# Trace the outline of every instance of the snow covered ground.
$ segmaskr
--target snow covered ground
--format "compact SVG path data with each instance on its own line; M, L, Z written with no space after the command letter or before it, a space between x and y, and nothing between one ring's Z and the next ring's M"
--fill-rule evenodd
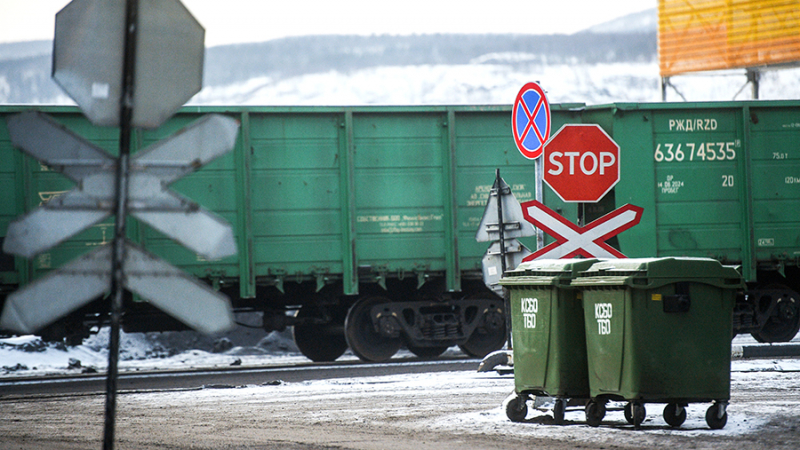
M612 403L600 428L586 426L583 408L568 409L564 418L566 426L552 426L552 401L529 402L529 413L523 424L509 421L504 403L514 391L514 376L472 371L273 383L226 389L208 389L126 394L121 401L119 434L133 448L160 448L168 442L167 448L218 448L223 445L263 445L290 442L303 443L298 448L395 448L388 444L395 441L410 445L422 439L422 448L516 448L529 440L552 440L545 448L681 448L794 448L795 418L800 407L800 358L738 359L732 361L731 392L727 426L720 430L710 430L704 419L708 404L689 404L687 421L678 429L668 427L661 415L663 405L647 404L647 417L641 430L635 431L625 422L621 403ZM196 367L259 366L309 362L295 349L288 332L268 334L253 345L234 346L220 353L211 352L209 343L190 333L162 336L156 333L123 335L120 370L125 372ZM101 397L72 397L35 403L6 403L7 426L0 424L0 432L12 433L16 442L27 442L30 448L48 448L54 442L93 442L100 430ZM104 330L78 347L47 344L32 336L0 340L0 378L9 381L30 375L77 373L88 370L103 372L107 364L108 331ZM193 429L218 422L219 432L199 434L185 442L183 430ZM757 344L748 336L738 336L732 347ZM13 423L41 424L58 421L58 426L53 426L17 427ZM166 349L164 343L181 340L182 351ZM394 358L413 358L412 354L403 350ZM349 352L340 359L356 360ZM459 354L458 348L450 348L448 354ZM434 440L442 444L438 447L429 444ZM66 411L77 411L66 419Z
M122 333L120 349L120 371L129 371L221 367L233 365L254 366L305 363L310 361L298 351L293 342L289 331L266 334L260 331L240 330L229 338L208 338L193 332L147 333ZM61 343L45 343L35 336L28 336L0 339L0 377L12 377L70 373L79 373L85 370L103 372L107 366L109 330L104 328L78 346L67 346ZM734 368L762 367L766 360L745 361L734 358ZM756 341L748 335L736 336L732 344L734 348L746 345L757 345ZM402 349L394 358L413 358L414 354ZM800 359L780 362L800 369ZM456 346L447 350L446 355L463 355ZM349 350L339 360L358 360ZM792 343L800 343L799 334Z
M143 333L122 334L120 349L120 372L133 371L222 367L234 365L250 366L281 365L311 362L294 345L289 331L266 334L262 332L243 338L237 334L240 345L234 345L229 338L212 339L193 332ZM89 371L105 372L108 362L109 328L103 328L99 333L87 339L80 346L67 346L62 343L45 343L35 335L0 339L0 377L16 377L78 373ZM414 354L402 349L394 358L414 358ZM357 357L348 350L339 360L357 361ZM445 355L463 355L456 346L446 351Z

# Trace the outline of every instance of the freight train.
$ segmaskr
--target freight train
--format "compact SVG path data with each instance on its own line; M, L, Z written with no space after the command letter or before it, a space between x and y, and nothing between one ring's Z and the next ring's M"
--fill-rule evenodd
M230 297L235 311L262 313L265 331L292 328L296 345L313 361L333 361L350 348L361 360L384 361L404 346L419 357L436 357L453 344L477 358L502 347L506 339L504 302L482 280L481 260L488 245L474 240L498 169L520 202L536 198L534 162L519 154L511 134L511 106L414 106L405 107L185 107L158 130L137 130L132 137L134 150L143 148L210 112L236 118L241 124L234 152L174 183L172 188L233 223L238 255L215 261L204 260L145 225L129 219L127 237ZM628 257L685 256L711 257L739 268L749 287L739 294L732 321L736 333L750 333L761 342L779 342L793 339L800 324L800 101L764 102L660 103L599 105L551 104L553 131L568 123L598 123L620 146L620 182L597 203L565 203L546 186L541 194L545 204L570 220L588 222L628 203L644 208L640 224L607 241ZM10 221L72 187L67 179L12 148L5 122L10 115L34 109L44 112L70 130L115 154L119 131L91 126L75 107L3 106L0 110L0 241ZM30 260L0 253L0 306L10 292L112 238L113 222L105 222ZM107 321L109 302L99 299L38 332L45 338L78 342ZM123 329L130 332L182 330L185 326L133 295L125 300Z

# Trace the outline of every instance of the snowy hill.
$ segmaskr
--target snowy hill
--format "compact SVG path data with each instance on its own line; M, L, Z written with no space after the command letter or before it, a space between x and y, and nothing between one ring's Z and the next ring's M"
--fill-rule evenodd
M650 9L601 24L571 35L460 35L448 34L401 36L307 36L278 39L260 43L220 46L206 49L203 90L189 102L194 105L279 105L510 104L520 86L529 81L538 81L546 88L550 102L558 103L573 102L592 104L615 102L661 102L661 87L657 59L656 10ZM51 42L37 42L0 45L0 103L73 104L50 78ZM687 101L749 99L750 93L742 70L723 73L673 77L672 83ZM800 98L800 68L764 73L761 82L761 99ZM670 101L683 100L674 89L667 93Z
M451 34L396 36L301 36L256 43L206 48L203 90L189 102L194 105L273 105L510 104L520 86L529 81L539 81L546 89L551 103L574 102L592 104L615 102L661 102L661 86L657 60L657 16L654 8L601 24L571 35L461 35ZM50 78L52 42L38 42L0 45L0 104L18 103L37 104L73 104ZM668 89L668 101L750 99L743 70L723 73L702 74L674 77L671 82L678 90ZM764 72L761 82L761 99L800 99L800 69Z
M653 8L646 10L631 14L606 22L588 28L585 32L600 34L603 33L635 33L651 31L656 31L658 26L658 20L657 9Z

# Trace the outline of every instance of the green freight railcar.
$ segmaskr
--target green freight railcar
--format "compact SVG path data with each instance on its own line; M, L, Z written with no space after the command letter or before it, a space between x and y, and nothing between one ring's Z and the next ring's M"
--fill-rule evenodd
M533 165L514 148L509 107L459 107L269 108L185 108L157 131L138 131L133 138L137 149L163 138L206 113L223 113L242 122L234 152L176 183L173 188L227 219L234 227L240 254L220 261L205 261L144 225L131 221L129 235L153 252L229 294L237 311L262 311L266 330L293 326L298 347L313 360L335 360L350 344L362 359L386 359L403 343L418 355L431 356L456 343L470 354L481 355L503 344L502 302L487 291L480 279L480 260L488 245L473 241L497 167L522 202L535 196ZM707 256L742 267L749 289L740 293L734 313L734 332L748 332L764 342L789 341L800 327L799 288L800 230L800 101L661 104L553 105L553 131L566 123L598 123L620 144L621 180L612 191L596 204L563 203L548 187L543 192L545 203L571 220L585 223L629 202L645 209L640 224L608 241L630 257ZM71 187L68 180L11 148L4 117L30 108L6 106L0 112L0 240L12 219ZM108 221L29 261L0 253L0 296L110 239L112 223ZM117 130L91 127L75 108L41 108L66 126L114 154L118 137ZM180 325L142 302L129 301L123 326L129 331L179 330ZM103 302L97 302L41 332L52 337L83 336L87 326L101 323L105 317Z
M588 107L582 114L583 122L600 124L620 146L620 180L612 192L595 205L585 205L583 213L590 219L627 203L645 208L640 224L618 235L615 245L628 257L681 256L711 257L725 264L740 265L749 288L739 296L733 316L734 332L749 333L762 342L782 342L792 340L800 327L800 152L800 101L757 101L751 102L666 103L639 104L627 103ZM571 204L568 212L574 217L579 214L578 205ZM553 196L549 191L544 193L548 199Z
M171 134L206 113L220 113L242 122L234 151L174 184L172 188L227 219L234 227L239 254L219 261L206 261L143 224L129 221L128 236L154 253L230 295L237 311L262 311L267 331L293 325L295 341L304 354L315 361L334 360L350 346L363 360L389 359L403 343L418 356L433 357L455 344L471 355L480 356L501 347L505 340L503 301L486 289L481 279L481 259L488 246L474 239L498 167L520 200L535 197L533 164L517 151L511 133L511 109L507 106L422 107L216 107L184 108L158 130L134 132L133 148L140 149ZM0 109L0 187L5 192L0 212L0 240L11 220L72 186L68 180L12 148L4 121L9 115L33 108L7 106ZM0 285L5 294L112 238L113 226L109 220L30 260L3 255L0 261ZM38 108L77 133L115 154L118 130L91 126L75 108ZM105 303L99 300L40 332L48 337L81 339L91 327L105 320ZM128 331L164 331L183 327L145 303L128 299L122 326ZM553 128L579 121L582 105L552 105Z

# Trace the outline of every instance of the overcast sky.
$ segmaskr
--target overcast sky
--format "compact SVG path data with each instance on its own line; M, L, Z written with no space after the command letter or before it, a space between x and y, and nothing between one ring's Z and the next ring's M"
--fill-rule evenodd
M657 0L497 0L481 1L459 0L408 0L396 1L374 0L284 0L182 0L206 30L206 46L245 42L257 42L281 37L314 34L354 34L493 33L528 33L532 34L571 33L631 13L656 7ZM54 27L54 16L70 0L0 0L0 43L52 39Z

